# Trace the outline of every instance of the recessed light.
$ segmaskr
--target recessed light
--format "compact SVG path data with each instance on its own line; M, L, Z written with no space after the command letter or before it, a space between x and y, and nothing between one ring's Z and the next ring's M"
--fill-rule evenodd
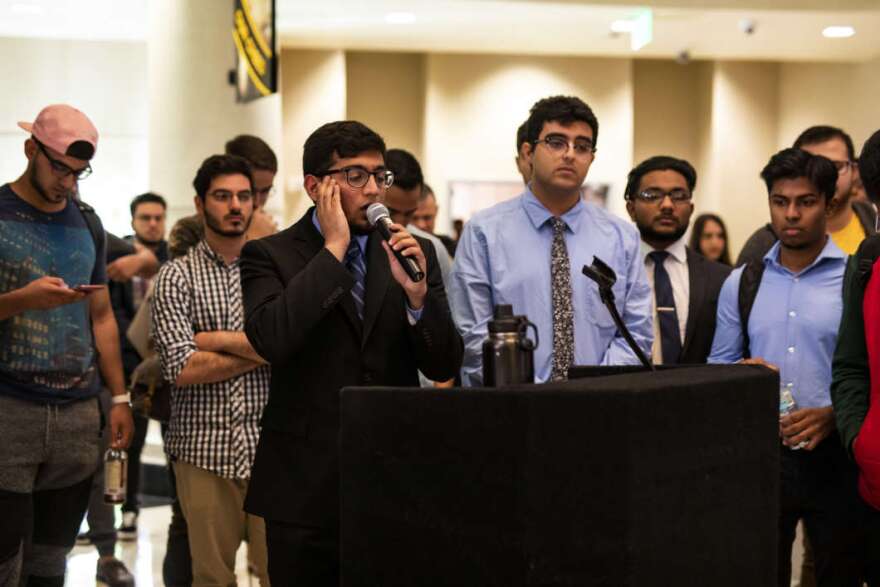
M634 20L626 19L619 19L611 22L610 28L611 32L620 34L625 33L631 33L634 29L636 24Z
M827 38L847 38L852 37L855 33L855 29L851 26L829 26L822 31L822 35Z
M415 14L408 12L392 12L385 15L384 18L385 22L389 24L411 24L415 22L416 18Z

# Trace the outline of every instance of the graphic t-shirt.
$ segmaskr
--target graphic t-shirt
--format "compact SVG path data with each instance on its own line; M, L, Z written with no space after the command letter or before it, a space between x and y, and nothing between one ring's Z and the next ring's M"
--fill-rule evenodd
M101 384L89 312L89 297L81 301L47 310L30 310L0 321L0 394L42 403L61 403L93 397L99 393ZM69 287L85 284L105 284L107 280L103 237L97 247L83 215L75 203L70 201L61 212L47 213L39 210L22 199L7 184L0 187L0 294L21 288L44 276L61 277Z

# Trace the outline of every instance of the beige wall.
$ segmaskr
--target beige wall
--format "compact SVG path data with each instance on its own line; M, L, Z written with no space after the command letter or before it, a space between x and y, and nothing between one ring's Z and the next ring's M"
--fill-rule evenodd
M322 124L346 118L346 71L345 54L341 51L299 51L286 50L282 52L281 73L281 92L283 103L283 152L286 174L283 181L276 181L276 186L283 187L287 224L299 218L311 204L302 187L302 147L307 137Z
M427 57L427 90L425 112L424 165L427 179L434 187L441 205L438 221L439 231L449 231L447 183L454 180L521 181L514 164L516 129L527 118L530 106L540 98L556 94L578 95L592 106L599 121L598 153L587 180L612 183L611 203L614 209L624 212L621 196L625 175L631 166L633 146L632 72L630 60L478 55L455 55L433 54Z
M346 54L347 117L362 122L381 134L389 148L401 148L409 151L421 161L423 154L423 122L425 103L425 56L420 54L350 52Z

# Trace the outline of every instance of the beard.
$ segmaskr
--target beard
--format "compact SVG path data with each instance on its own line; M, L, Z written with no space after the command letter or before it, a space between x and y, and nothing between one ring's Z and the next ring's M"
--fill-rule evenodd
M657 231L650 225L646 226L637 226L643 241L647 242L667 244L667 245L675 242L681 238L687 232L688 225L680 226L670 233L662 233Z
M237 237L242 235L247 232L251 222L252 216L246 218L241 214L241 218L245 221L240 229L226 229L222 228L222 219L219 219L212 214L207 210L204 211L206 227L210 228L216 234L226 237Z
M36 169L31 168L28 176L28 180L30 184L43 200L50 204L57 204L65 200L75 198L75 191L71 189L70 190L66 190L59 196L53 196L48 193L39 182L36 176Z

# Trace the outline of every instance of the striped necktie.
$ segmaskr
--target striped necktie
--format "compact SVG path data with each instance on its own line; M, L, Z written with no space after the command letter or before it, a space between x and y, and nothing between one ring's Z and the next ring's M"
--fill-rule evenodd
M365 285L366 269L362 252L356 238L352 237L345 257L346 263L346 267L356 280L351 292L358 316L363 321L365 299Z

